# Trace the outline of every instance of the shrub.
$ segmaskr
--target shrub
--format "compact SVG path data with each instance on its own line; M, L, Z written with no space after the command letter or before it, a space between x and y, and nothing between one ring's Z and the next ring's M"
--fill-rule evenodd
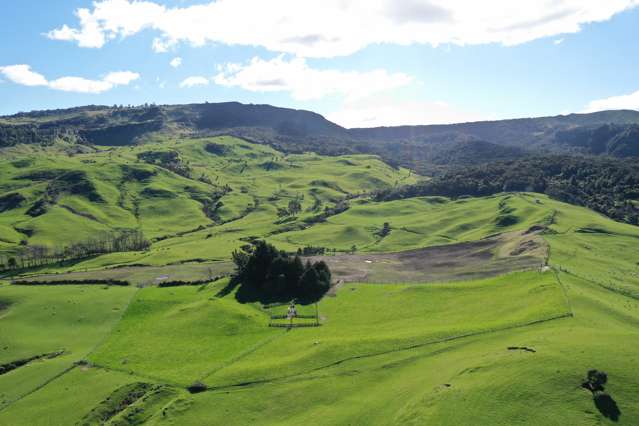
M194 383L187 387L187 389L190 393L195 394L193 393L198 393L206 391L209 387L207 385L201 382L194 382Z
M607 373L594 369L587 371L586 380L582 383L582 387L589 389L593 392L600 391L604 391L604 386L607 382Z

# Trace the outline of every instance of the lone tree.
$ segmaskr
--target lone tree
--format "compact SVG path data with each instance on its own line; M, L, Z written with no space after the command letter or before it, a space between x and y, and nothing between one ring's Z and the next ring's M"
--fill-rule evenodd
M388 222L384 222L382 229L378 232L378 235L383 238L390 234L391 230L390 224Z
M594 369L588 371L586 379L582 384L583 387L590 390L591 392L602 391L604 390L604 387L607 382L607 373Z
M331 273L327 264L322 261L312 263L308 261L304 265L299 255L292 256L285 252L279 250L272 245L260 240L255 242L251 245L243 247L241 251L234 251L232 255L235 266L234 281L241 283L240 292L245 295L251 294L255 298L263 301L288 300L295 298L302 302L312 302L318 300L329 290L331 282Z

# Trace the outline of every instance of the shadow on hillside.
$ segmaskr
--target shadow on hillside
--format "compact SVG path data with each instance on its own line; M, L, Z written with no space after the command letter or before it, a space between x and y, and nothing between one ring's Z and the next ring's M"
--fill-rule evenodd
M311 294L303 295L285 292L277 293L268 293L264 291L261 291L250 285L242 284L238 289L235 295L236 299L239 303L253 303L258 302L264 305L288 303L294 300L297 304L306 305L312 304L317 302L322 298L322 294L317 295Z
M224 297L233 292L233 290L241 283L233 277L228 281L230 282L215 295L217 297Z
M596 407L603 416L615 422L618 422L621 412L617 405L616 401L608 394L603 392L601 393L596 393L593 397L594 402Z
M227 285L216 294L216 297L224 297L230 294L237 288L235 295L236 300L241 304L258 302L264 305L283 303L288 303L294 299L298 304L305 305L316 303L322 298L323 294L315 295L303 295L287 293L280 293L272 294L259 290L252 286L242 283L236 279L232 278Z

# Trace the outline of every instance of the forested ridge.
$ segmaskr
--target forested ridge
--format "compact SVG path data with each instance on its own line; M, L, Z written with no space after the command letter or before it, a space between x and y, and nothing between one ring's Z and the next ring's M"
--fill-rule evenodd
M375 196L377 200L390 200L421 196L444 196L451 197L474 196L486 196L504 192L533 192L544 193L558 200L587 207L617 220L637 225L639 221L639 165L636 161L593 157L555 156L545 156L507 161L501 161L469 167L458 167L451 169L432 179L415 184L378 192Z

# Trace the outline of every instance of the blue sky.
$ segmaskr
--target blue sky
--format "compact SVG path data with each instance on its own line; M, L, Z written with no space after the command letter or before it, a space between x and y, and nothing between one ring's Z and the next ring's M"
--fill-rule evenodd
M547 115L621 108L639 109L639 0L482 1L444 0L193 0L96 0L23 0L2 5L0 17L0 114L92 104L175 103L237 101L314 110L347 127L361 126L438 123Z

